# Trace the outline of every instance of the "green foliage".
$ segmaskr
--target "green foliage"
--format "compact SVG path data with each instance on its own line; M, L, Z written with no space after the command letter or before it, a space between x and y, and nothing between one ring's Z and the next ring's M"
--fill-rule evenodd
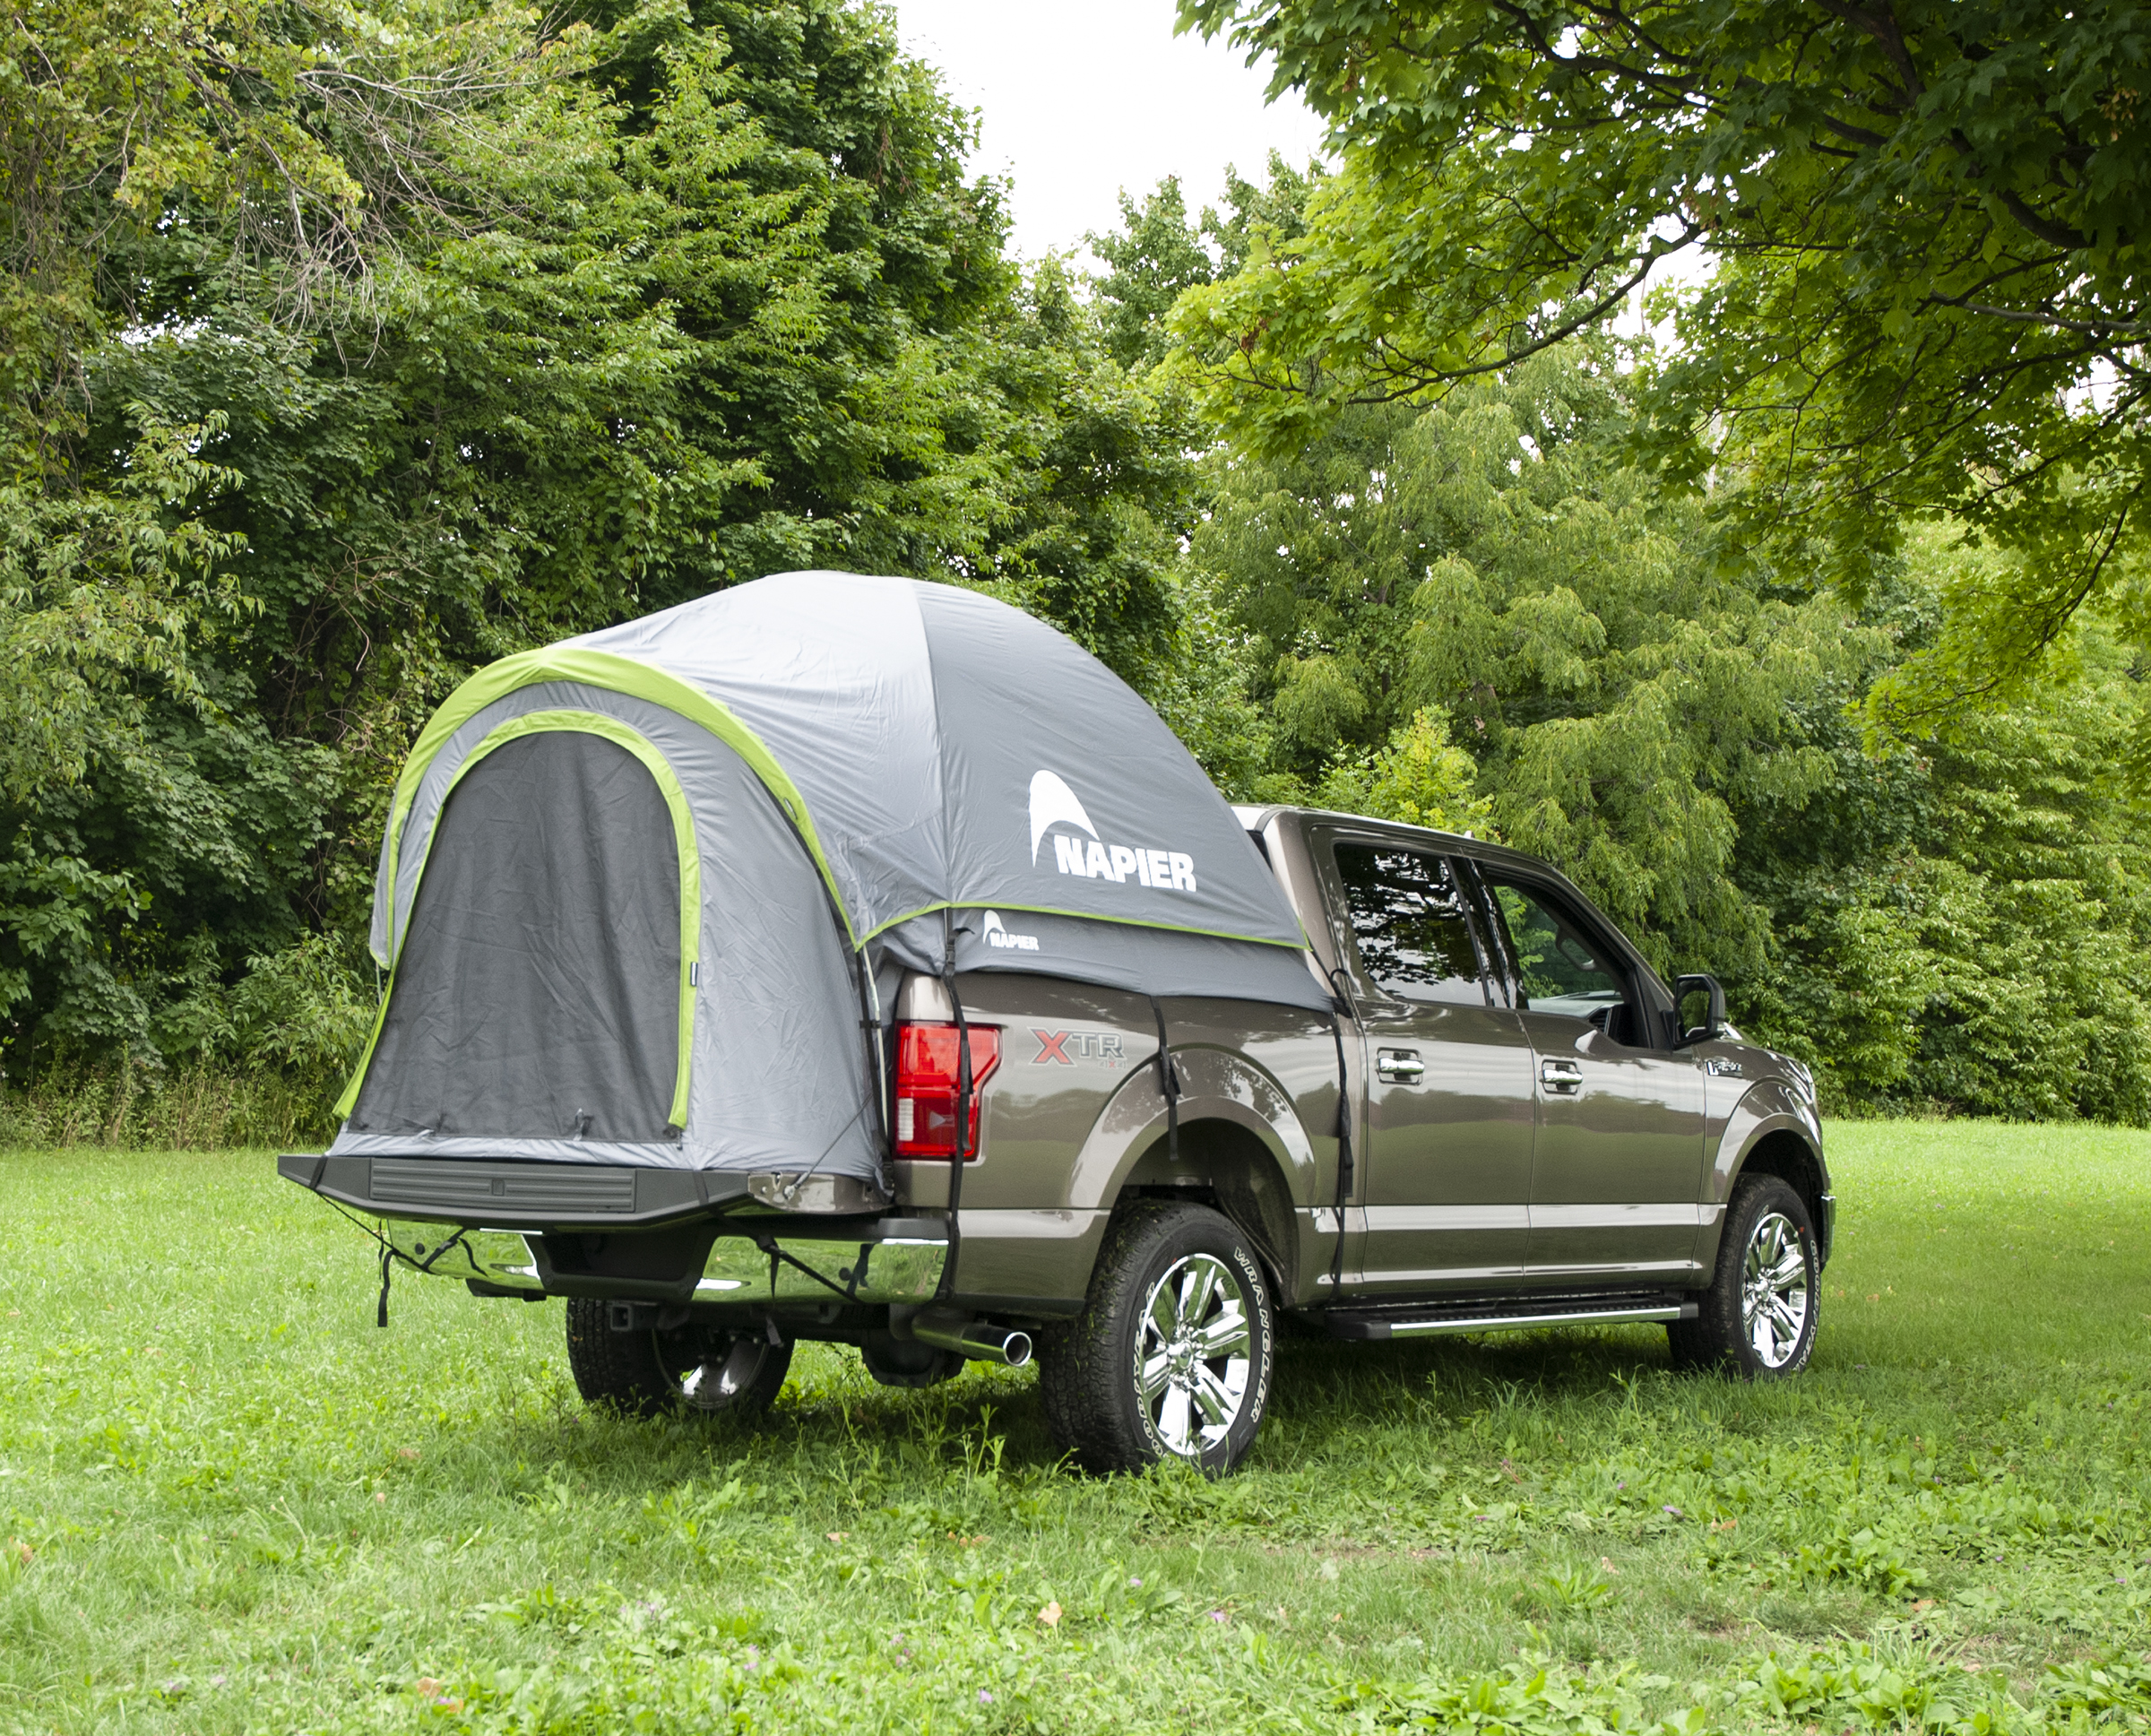
M1447 714L1426 706L1396 730L1385 747L1336 759L1328 765L1313 795L1317 806L1476 836L1492 836L1491 799L1476 792L1480 770L1469 754L1453 743Z
M0 311L30 333L0 378L9 441L0 475L0 1053L19 1082L39 1066L222 1062L322 1088L341 1069L372 985L355 972L385 794L411 735L461 676L489 659L784 568L832 565L981 584L1054 620L1139 683L1170 678L1177 634L1169 572L1192 505L1186 408L1131 379L1061 268L1009 262L998 187L964 172L972 122L899 47L885 13L838 0L597 5L574 22L422 0L369 15L220 9L148 16L70 4L8 13L20 125L1 139L13 203ZM133 55L147 84L123 102L111 69Z
M1786 704L1849 658L1856 637L1832 605L1782 601L1715 569L1698 514L1664 503L1620 455L1628 390L1605 355L1580 350L1550 354L1503 381L1462 390L1434 409L1358 409L1291 459L1219 462L1216 503L1193 548L1248 637L1242 668L1268 719L1269 778L1254 793L1317 792L1325 802L1443 814L1559 863L1665 964L1752 968L1765 957L1767 919L1730 877L1736 832L1731 803L1767 791L1795 803L1826 775L1824 757L1789 731ZM1477 767L1470 778L1412 723L1430 704Z
M1120 229L1086 237L1090 248L1111 269L1096 283L1108 346L1124 366L1152 367L1165 358L1171 342L1164 322L1182 291L1234 275L1257 253L1302 235L1308 198L1325 177L1319 163L1299 171L1273 150L1263 183L1249 182L1229 165L1225 176L1225 214L1206 206L1191 224L1178 177L1168 177L1139 204L1124 190L1119 196Z
M1811 1060L1838 1101L1883 1107L1938 1102L2024 1118L2080 1115L2138 1123L2151 1118L2151 867L2141 805L2120 769L2140 722L2141 695L2124 659L2101 634L2074 635L2075 674L2012 708L1987 709L1924 743L1862 735L1826 687L1799 709L1801 728L1833 768L1826 787L1797 804L1762 799L1741 810L1739 879L1774 911L1780 950L1771 967L1732 985L1745 1018ZM1946 606L1940 597L1963 549L1949 535L1922 535L1884 614L1901 649L1916 653Z
M375 1329L372 1245L316 1198L268 1178L268 1155L18 1151L0 1160L14 1248L0 1295L0 1730L611 1732L894 1730L1228 1732L1427 1727L1551 1732L2132 1731L2149 1712L2146 1425L2151 1419L2142 1239L2151 1232L2147 1135L1962 1123L1834 1126L1827 1131L1843 1212L1814 1365L1795 1382L1749 1386L1667 1374L1663 1334L1650 1326L1348 1347L1283 1339L1270 1424L1235 1477L1081 1478L1057 1463L1030 1372L980 1369L924 1393L873 1386L849 1348L803 1346L772 1418L756 1430L587 1412L567 1385L558 1308L472 1298L454 1282L398 1277L388 1332Z
M1690 0L1649 8L1570 8L1542 0L1492 8L1434 0L1181 0L1181 21L1269 55L1275 89L1294 89L1331 121L1345 152L1338 177L1309 206L1307 237L1187 300L1176 317L1208 405L1240 438L1273 453L1300 444L1342 404L1412 396L1508 367L1593 325L1622 303L1658 257L1696 243L1716 263L1706 285L1667 299L1683 343L1651 372L1646 442L1676 478L1713 480L1714 505L1858 591L1906 515L1947 509L2028 555L2005 590L1967 624L1960 649L1974 690L2025 670L2086 600L2129 585L2114 557L2143 547L2145 316L2142 216L2151 182L2151 39L2135 0L1914 0L1872 11L1767 0ZM1945 664L1929 700L1962 696Z

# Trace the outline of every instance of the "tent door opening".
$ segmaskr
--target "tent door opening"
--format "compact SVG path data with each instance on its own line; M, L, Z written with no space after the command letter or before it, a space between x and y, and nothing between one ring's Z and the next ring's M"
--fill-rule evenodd
M685 1123L700 910L698 855L684 794L662 756L634 729L597 713L553 712L518 717L488 735L460 769L428 842L419 888L393 966L383 1014L350 1104L350 1127L367 1133L641 1143L672 1138Z

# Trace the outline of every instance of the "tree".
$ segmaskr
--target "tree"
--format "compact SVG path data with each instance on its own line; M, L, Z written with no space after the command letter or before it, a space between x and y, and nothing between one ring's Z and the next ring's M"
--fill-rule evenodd
M1830 1100L1870 1109L1948 1108L2026 1119L2086 1117L2140 1123L2151 1118L2151 861L2141 808L2118 770L2141 720L2141 697L2111 635L2095 628L2071 635L2067 669L2026 701L1983 709L1939 742L1909 742L1862 728L1854 702L1864 686L1930 643L1946 618L1942 593L1963 566L1993 560L1949 526L1916 531L1903 562L1876 585L1865 654L1791 708L1792 733L1828 757L1827 779L1796 802L1763 795L1734 803L1741 836L1732 871L1741 886L1773 911L1772 966L1732 984L1743 1022L1812 1061Z
M415 1L371 19L263 11L235 45L186 5L165 13L166 106L114 111L90 168L25 157L43 242L9 256L8 307L64 298L71 335L5 379L11 486L0 495L0 644L21 671L0 694L0 1058L134 1055L146 1062L268 1053L319 1071L337 1045L300 1041L309 1003L331 1031L362 1000L361 931L385 795L413 732L461 677L489 659L786 567L837 565L987 586L1058 621L1137 681L1173 666L1170 566L1189 514L1185 412L1127 376L1058 267L1024 272L1007 258L998 186L964 171L972 122L900 48L885 12L834 0L595 5L572 24ZM62 0L19 15L15 76L38 98L40 150L73 150L68 116L119 101L100 80L134 15ZM261 226L262 177L215 180L187 168L224 151L230 86L254 137L313 141L297 207L344 212L344 238L325 255ZM318 93L333 77L392 87L365 126Z
M2147 475L2145 211L2151 208L2151 13L2130 0L1892 0L1857 8L1826 0L1682 0L1650 8L1555 0L1180 0L1182 22L1273 56L1274 90L1295 89L1331 121L1345 151L1343 173L1309 205L1308 236L1187 298L1178 321L1211 409L1238 437L1273 452L1302 441L1340 405L1414 398L1507 367L1604 320L1665 255L1694 243L1717 262L1710 281L1677 303L1680 350L1650 371L1638 436L1673 479L1715 478L1712 501L1743 533L1861 594L1906 517L1940 512L2026 554L1961 599L1956 626L1897 691L1902 710L1925 712L2033 670L2082 608L2102 600L2126 609L2139 643L2151 639L2136 579Z
M1212 515L1196 534L1191 557L1243 633L1244 677L1267 719L1266 765L1246 793L1438 815L1556 861L1629 928L1663 967L1754 971L1767 954L1768 916L1733 880L1734 801L1762 789L1795 802L1826 776L1825 757L1787 729L1787 708L1849 656L1842 609L1828 601L1787 600L1714 566L1707 532L1691 502L1665 502L1622 456L1628 390L1607 350L1573 344L1422 410L1403 405L1352 408L1289 459L1220 459ZM1451 755L1460 747L1477 769L1462 782Z

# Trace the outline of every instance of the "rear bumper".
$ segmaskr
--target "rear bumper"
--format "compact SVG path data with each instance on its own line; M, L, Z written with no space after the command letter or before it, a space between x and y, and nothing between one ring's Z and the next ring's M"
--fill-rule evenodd
M838 1177L834 1189L791 1187L797 1177L466 1158L403 1158L366 1154L280 1156L281 1176L376 1221L405 1269L464 1280L485 1294L555 1295L678 1305L883 1306L935 1300L955 1251L946 1218L892 1206L877 1192L865 1210L851 1205L861 1185ZM1081 1309L1107 1213L1058 1209L967 1209L962 1213L960 1269L948 1299L1033 1317L1070 1315Z
M604 1230L653 1227L693 1217L749 1194L748 1176L623 1166L376 1156L372 1155L280 1155L280 1176L366 1213L465 1225L544 1231L566 1228Z

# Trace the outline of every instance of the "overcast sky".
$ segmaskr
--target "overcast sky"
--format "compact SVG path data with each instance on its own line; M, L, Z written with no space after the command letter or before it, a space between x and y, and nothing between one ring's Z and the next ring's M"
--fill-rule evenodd
M955 99L981 112L982 141L972 168L1013 179L1014 248L1024 256L1080 247L1085 232L1114 226L1121 188L1139 198L1166 175L1179 174L1191 212L1218 202L1227 163L1258 180L1273 147L1301 164L1317 149L1322 129L1317 118L1293 98L1265 105L1265 73L1243 66L1240 51L1173 34L1172 0L894 0L905 48L940 70Z

